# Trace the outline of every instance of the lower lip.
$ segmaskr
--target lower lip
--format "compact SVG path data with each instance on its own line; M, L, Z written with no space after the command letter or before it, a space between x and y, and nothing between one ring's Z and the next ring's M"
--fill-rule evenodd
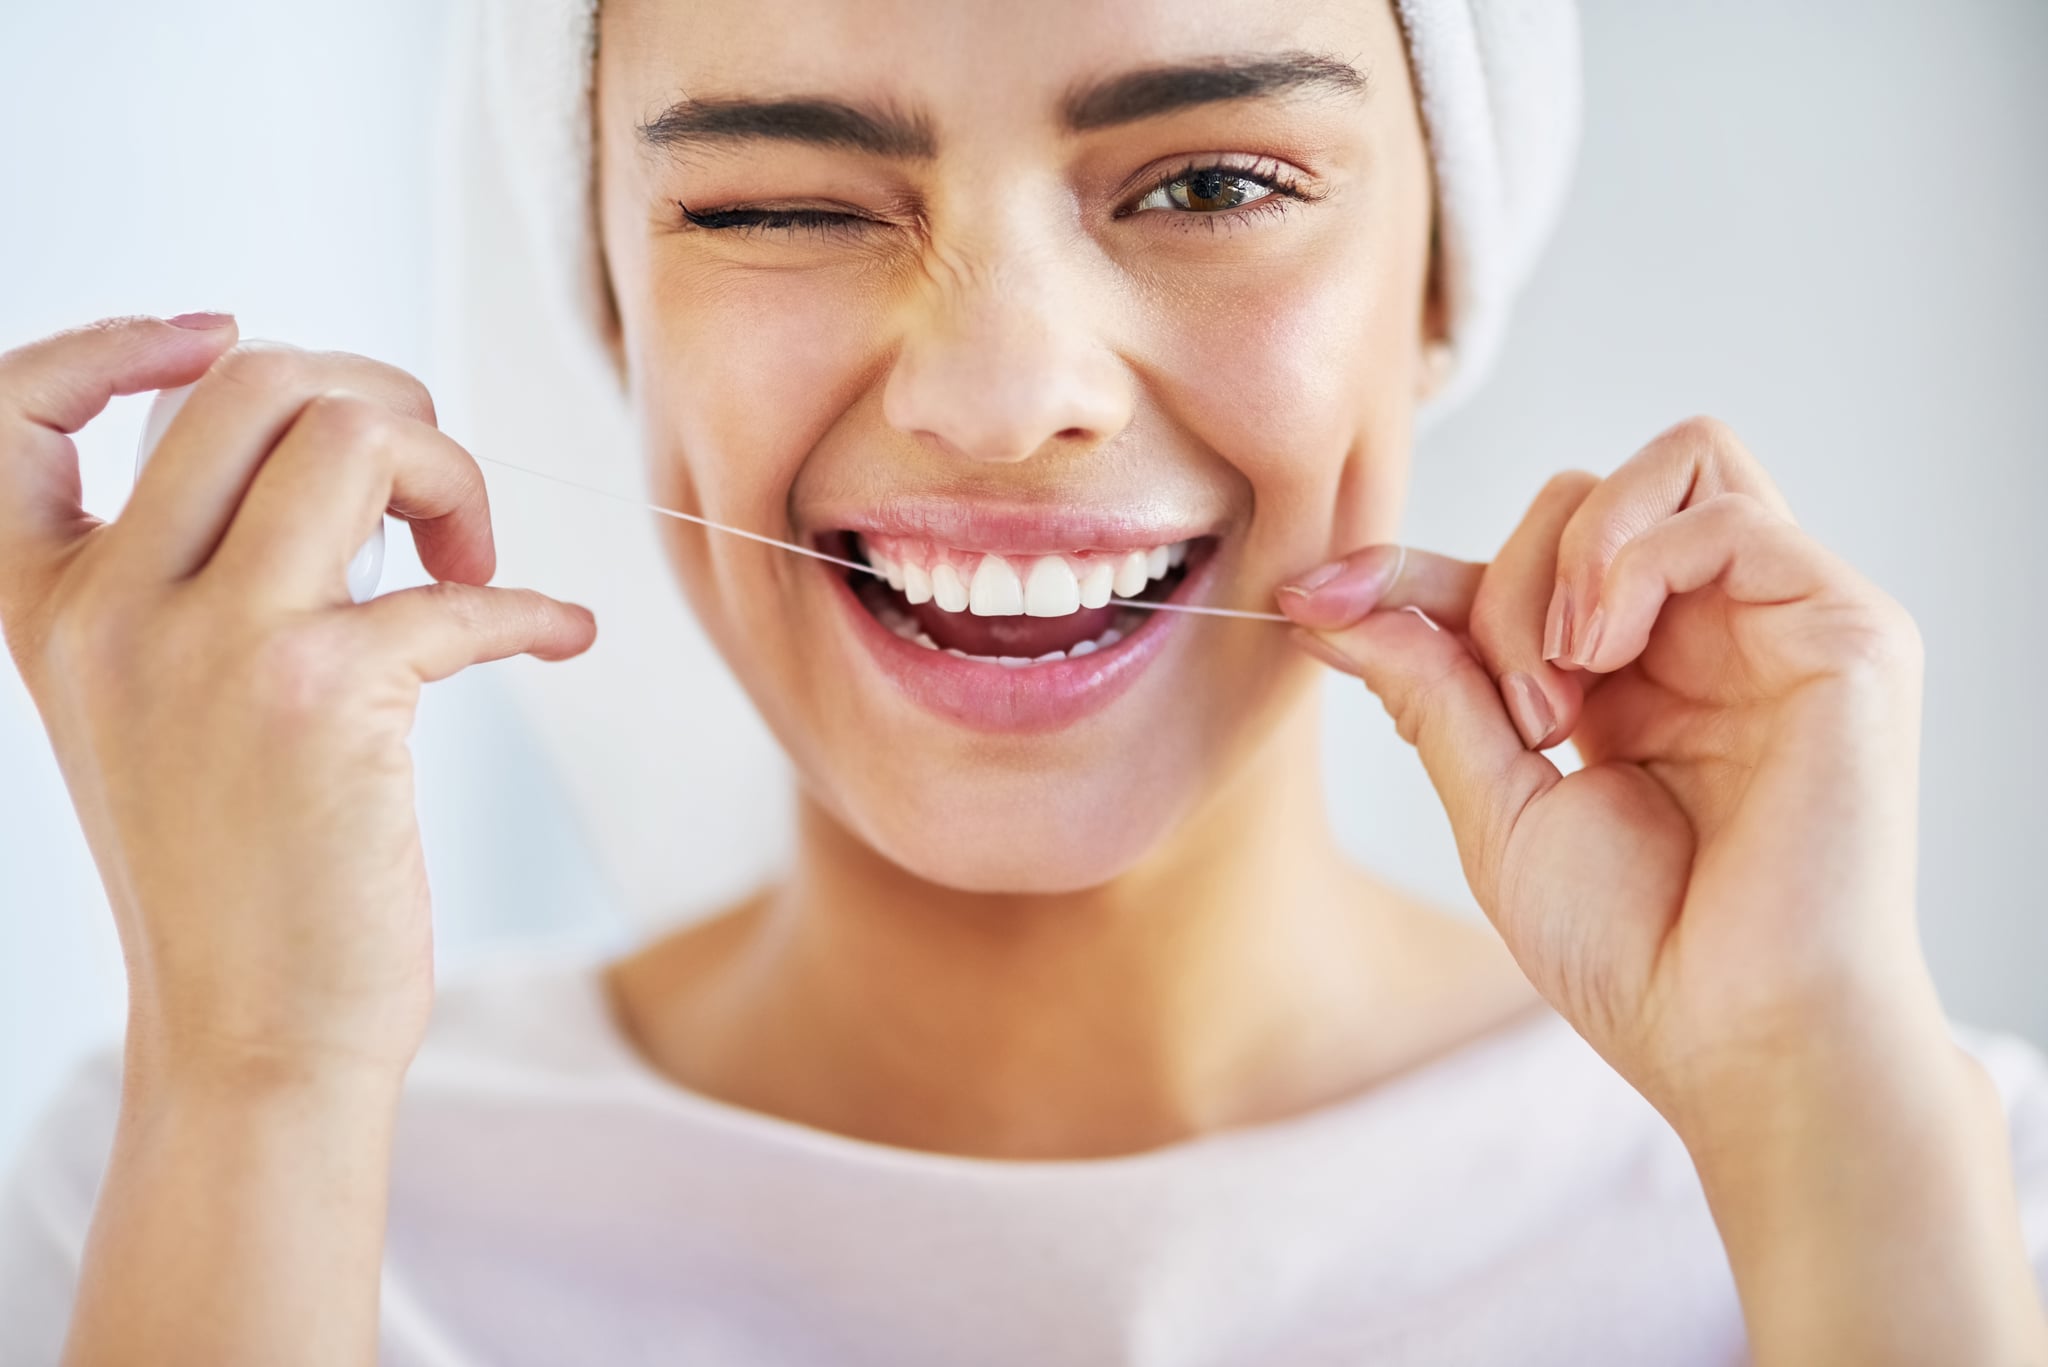
M1063 729L1108 706L1133 685L1145 669L1160 657L1182 626L1180 613L1146 611L1144 621L1116 644L1077 659L1011 667L966 660L904 640L886 628L855 595L844 575L821 566L860 640L886 677L913 702L935 714L977 731L1022 734ZM1175 589L1172 601L1192 601L1207 585L1216 556L1212 553L1195 566Z

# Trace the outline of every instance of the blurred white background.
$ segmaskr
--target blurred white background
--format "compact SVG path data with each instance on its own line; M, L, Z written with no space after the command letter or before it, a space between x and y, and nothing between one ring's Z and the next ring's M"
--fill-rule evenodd
M1406 539L1477 560L1503 539L1547 474L1569 465L1607 472L1669 421L1708 411L1731 421L1785 488L1803 523L1916 614L1929 650L1923 757L1922 921L1951 1014L2048 1042L2048 922L2033 861L2048 740L2035 705L2048 543L2035 524L2048 499L2048 8L2033 0L1586 5L1587 133L1577 186L1496 375L1475 402L1421 446ZM441 372L429 322L442 0L359 0L346 6L9 5L0 17L0 347L120 311L234 310L246 334L374 354L457 391L447 427L467 439L458 378ZM582 519L610 520L627 546L642 521L630 511L492 477L505 583L527 582L593 604L604 634L595 657L561 666L490 665L428 690L415 740L443 973L505 947L615 945L669 915L688 914L758 877L782 847L781 763L673 599L605 584L651 571L643 546L617 563L566 567L546 555L551 530ZM96 875L32 704L10 670L0 669L0 1161L82 1050L118 1035L122 970ZM1414 759L1356 684L1332 683L1328 786L1346 839L1361 858L1425 892L1468 906L1446 822ZM685 731L690 773L608 771L635 784L597 818L522 718L522 704L605 718L623 736L654 696ZM118 509L144 402L125 400L82 437L89 507ZM420 578L402 541L386 584ZM637 662L690 660L688 669L654 678ZM624 707L607 680L635 679Z

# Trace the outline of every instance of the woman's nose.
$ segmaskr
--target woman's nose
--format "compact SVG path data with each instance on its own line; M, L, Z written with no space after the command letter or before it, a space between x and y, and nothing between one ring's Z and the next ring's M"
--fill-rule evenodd
M1121 431L1132 419L1132 375L1101 335L1083 284L1055 260L1013 252L1006 260L978 262L931 275L907 326L883 395L884 415L893 427L938 442L948 454L981 463L1012 463L1027 460L1056 439L1091 447Z

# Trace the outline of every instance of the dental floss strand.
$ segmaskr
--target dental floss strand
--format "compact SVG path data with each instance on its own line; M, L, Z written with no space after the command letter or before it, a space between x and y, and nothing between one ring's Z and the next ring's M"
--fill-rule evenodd
M1405 542L1398 544L1396 564L1381 595L1383 598L1397 584L1405 567L1407 548ZM1419 606L1411 604L1403 606L1400 610L1413 613L1433 632L1441 632L1441 627Z
M869 574L878 578L886 577L872 566L659 505L488 455L476 454L475 459L645 510ZM1119 598L1116 605L1130 608L1287 623L1289 619L1280 614L1195 605L1147 602Z

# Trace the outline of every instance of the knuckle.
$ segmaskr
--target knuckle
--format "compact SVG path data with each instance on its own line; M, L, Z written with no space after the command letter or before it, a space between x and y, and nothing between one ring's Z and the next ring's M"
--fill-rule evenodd
M1667 430L1666 436L1676 439L1694 448L1711 452L1726 453L1745 450L1743 445L1730 425L1718 418L1704 414L1695 414L1679 421Z
M1842 595L1831 602L1818 603L1804 633L1805 647L1802 653L1810 669L1855 683L1866 683L1883 687L1920 677L1924 666L1924 644L1918 625L1903 606L1879 593Z
M1837 626L1837 650L1846 665L1854 669L1891 674L1903 672L1918 673L1924 665L1924 641L1916 621L1904 607L1886 598L1853 608Z
M1476 595L1467 620L1469 634L1487 660L1498 659L1501 648L1512 642L1515 629L1522 624L1513 604L1501 593L1487 591L1487 586L1482 585L1481 591Z
M352 690L355 653L341 631L327 621L313 620L278 628L260 637L250 652L248 684L256 707L273 717L300 718L328 710L340 696Z
M1716 492L1729 489L1731 485L1769 483L1761 464L1730 425L1710 415L1695 415L1676 425L1671 431L1681 440L1682 448L1695 465L1694 484L1699 490ZM1760 509L1766 506L1761 500L1754 500Z
M1710 520L1719 532L1736 535L1760 531L1778 522L1762 502L1747 492L1730 490L1717 493L1697 506L1704 510L1702 516Z
M518 592L514 590L490 590L480 593L472 586L450 581L436 581L420 590L452 627L465 636L474 636L486 632L502 609L497 606L507 601L500 595Z
M1588 493L1602 482L1600 476L1584 469L1571 468L1555 473L1543 485L1538 496L1539 502L1579 502Z
M1461 666L1459 660L1451 659L1432 671L1413 677L1385 704L1398 732L1405 742L1419 750L1425 745L1444 709L1449 691Z
M267 393L290 389L300 383L305 370L305 355L297 349L275 342L243 341L233 347L216 362L211 373L235 388Z
M433 426L438 426L438 418L431 394L423 382L406 370L388 363L365 358L362 363L374 370L395 395L401 396L401 407L406 414Z
M399 415L438 425L432 399L423 382L406 370L384 361L357 353L342 351L307 352L308 364L328 379L324 382L336 388L360 390Z
M330 446L354 453L365 453L387 458L396 439L400 419L386 407L364 396L346 390L334 389L315 394L303 407L295 425L300 427L320 445Z
M138 327L156 321L142 315L111 315L58 331L32 347L60 343L75 339L89 339L97 343L120 336Z
M348 389L327 389L310 397L301 410L299 422L314 428L318 435L353 444L379 442L390 430L396 418L388 410L365 397Z

